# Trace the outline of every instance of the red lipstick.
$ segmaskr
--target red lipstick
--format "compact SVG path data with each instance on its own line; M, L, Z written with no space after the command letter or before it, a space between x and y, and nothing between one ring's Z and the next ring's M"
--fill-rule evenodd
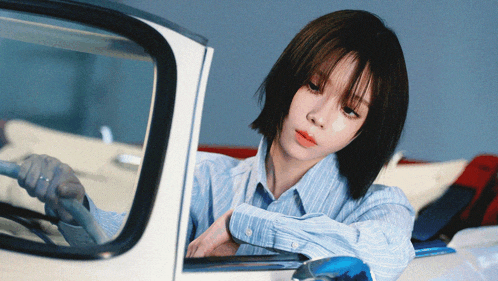
M305 131L296 130L296 132L295 136L298 143L303 146L307 148L317 145L316 140Z

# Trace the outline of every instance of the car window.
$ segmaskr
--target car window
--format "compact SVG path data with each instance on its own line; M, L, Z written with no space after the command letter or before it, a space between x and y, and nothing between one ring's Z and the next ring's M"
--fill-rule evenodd
M152 98L154 78L154 63L141 47L119 35L82 25L29 14L0 11L1 30L0 35L0 160L19 164L31 154L44 154L58 159L72 168L94 204L104 210L126 214L130 211L135 194ZM22 217L44 234L38 236L32 229L21 227L10 219L0 218L1 233L42 243L45 238L58 245L68 245L51 219L44 220ZM3 206L45 215L44 204L20 188L16 179L0 176L0 200Z

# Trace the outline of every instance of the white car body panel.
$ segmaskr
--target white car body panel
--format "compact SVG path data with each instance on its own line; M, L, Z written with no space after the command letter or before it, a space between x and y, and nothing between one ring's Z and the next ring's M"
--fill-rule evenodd
M456 253L417 258L410 263L398 280L463 280L496 280L498 273L498 226L489 226L487 227L482 227L466 229L462 230L455 235L448 246L456 250Z

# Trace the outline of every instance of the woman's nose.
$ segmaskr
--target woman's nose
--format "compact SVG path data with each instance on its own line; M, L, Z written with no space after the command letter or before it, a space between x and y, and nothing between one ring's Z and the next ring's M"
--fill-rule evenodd
M320 129L325 129L329 126L331 122L334 122L337 116L338 109L337 106L337 101L332 100L319 105L318 105L309 112L306 117L308 120L310 122L317 127L322 128Z
M323 129L325 125L324 118L319 116L315 113L313 112L309 112L311 113L308 113L306 117L307 117L308 121L312 123L314 125L322 129Z

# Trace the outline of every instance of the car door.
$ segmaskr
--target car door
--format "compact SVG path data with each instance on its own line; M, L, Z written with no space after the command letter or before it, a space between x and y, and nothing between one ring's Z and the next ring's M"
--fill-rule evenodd
M193 162L197 145L202 106L213 50L204 38L163 19L117 4L104 1L17 1L1 0L0 5L1 20L2 82L1 105L2 134L1 159L19 165L28 154L49 154L70 165L85 187L88 197L101 208L121 214L124 219L116 234L104 244L72 247L66 244L54 227L58 222L44 214L42 204L16 185L16 180L2 176L2 200L4 204L0 244L1 280L103 280L173 280L178 266L180 217L185 215L185 187L191 184ZM12 220L12 216L28 222L17 226ZM44 242L34 233L41 230L48 239Z

